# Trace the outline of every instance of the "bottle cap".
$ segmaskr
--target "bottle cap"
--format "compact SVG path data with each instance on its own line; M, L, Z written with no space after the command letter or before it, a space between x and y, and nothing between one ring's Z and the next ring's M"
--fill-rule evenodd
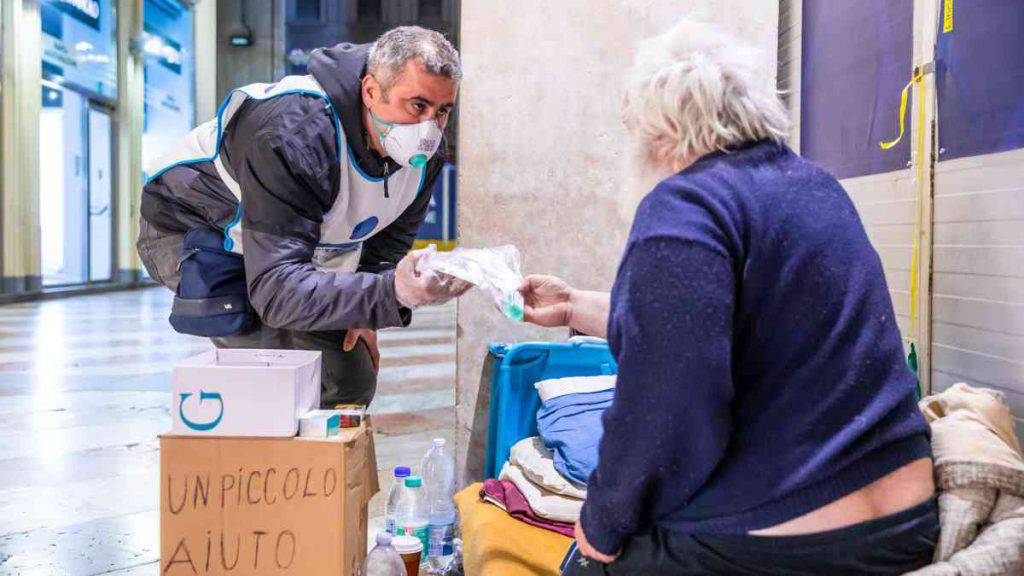
M400 466L395 468L394 469L394 476L397 478L403 478L407 477L411 475L411 471L409 467Z
M408 554L422 552L423 548L423 543L419 538L409 535L401 535L395 537L392 542L396 550L401 554Z
M421 477L417 476L410 476L405 479L405 487L422 487L422 481Z
M382 546L387 546L391 545L393 538L391 534L385 531L377 532L376 541L377 545Z

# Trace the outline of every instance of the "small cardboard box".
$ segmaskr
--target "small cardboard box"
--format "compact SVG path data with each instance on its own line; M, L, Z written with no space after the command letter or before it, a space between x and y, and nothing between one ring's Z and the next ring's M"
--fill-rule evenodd
M160 438L160 573L166 576L189 575L250 575L355 576L360 574L367 550L367 504L379 489L372 432L366 425L342 431L339 436L323 439L212 438L188 436L164 436Z
M216 349L185 360L174 368L172 392L172 433L179 435L268 437L291 437L297 433L299 420L309 410L319 408L321 371L320 352L299 350Z

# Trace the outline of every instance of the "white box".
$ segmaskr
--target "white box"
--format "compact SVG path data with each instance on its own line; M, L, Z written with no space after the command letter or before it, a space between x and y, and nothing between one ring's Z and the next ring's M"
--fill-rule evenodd
M300 419L299 432L299 437L318 438L326 438L338 435L341 429L340 426L341 414L340 410L326 409L324 410L313 410L304 414Z
M287 350L216 349L185 360L175 367L173 376L171 413L173 422L172 433L180 435L276 437L296 436L301 416L310 410L319 408L321 376L321 353L317 351Z

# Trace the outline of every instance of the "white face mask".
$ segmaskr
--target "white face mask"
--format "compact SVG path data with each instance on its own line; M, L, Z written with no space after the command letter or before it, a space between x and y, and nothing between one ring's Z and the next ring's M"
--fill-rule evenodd
M436 120L432 119L417 123L404 124L385 122L380 119L370 110L375 129L388 155L402 166L416 168L423 167L435 153L440 144L442 132Z

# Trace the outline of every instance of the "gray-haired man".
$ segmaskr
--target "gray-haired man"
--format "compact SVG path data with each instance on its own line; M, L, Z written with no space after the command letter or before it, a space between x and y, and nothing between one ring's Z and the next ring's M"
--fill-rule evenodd
M416 27L400 27L383 34L373 45L342 45L314 51L309 63L310 75L287 77L276 83L251 85L231 92L215 119L195 129L178 148L149 170L141 206L140 255L151 277L178 293L174 312L187 319L174 326L192 334L221 335L212 339L220 347L312 349L323 351L322 404L369 403L375 393L378 362L375 329L409 325L412 308L446 301L463 293L465 286L416 271L417 253L408 254L429 202L429 190L445 159L436 153L456 97L461 74L459 55L439 33ZM254 311L259 321L225 325L224 309L236 314L240 307ZM232 282L231 260L237 261L238 295L216 291ZM247 294L249 300L238 305L230 298Z

